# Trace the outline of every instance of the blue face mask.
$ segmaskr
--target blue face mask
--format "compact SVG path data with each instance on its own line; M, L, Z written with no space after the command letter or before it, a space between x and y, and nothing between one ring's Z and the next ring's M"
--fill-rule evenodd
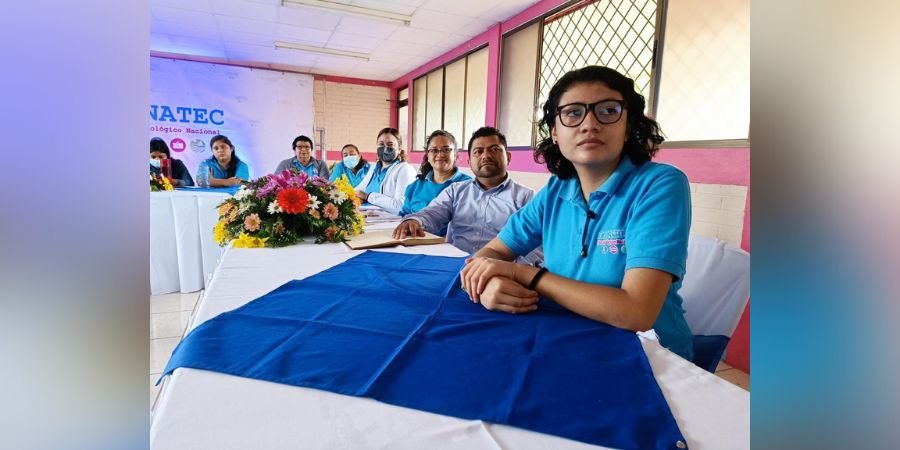
M161 165L160 160L152 158L150 158L150 165L154 167L155 168L160 168Z
M360 160L360 156L358 155L349 155L343 158L343 163L347 169L354 169L358 164Z

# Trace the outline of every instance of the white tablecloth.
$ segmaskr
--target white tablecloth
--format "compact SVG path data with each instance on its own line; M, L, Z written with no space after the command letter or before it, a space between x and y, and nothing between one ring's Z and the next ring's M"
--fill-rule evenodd
M151 294L156 295L177 292L197 292L205 287L206 275L212 273L221 254L221 249L213 240L213 228L218 218L216 206L230 194L211 192L196 192L185 190L150 192L150 250Z
M279 448L352 449L380 448L403 449L568 449L599 448L588 444L507 426L456 418L385 404L369 399L185 368L177 370L165 381L151 425L151 446L155 449L275 449ZM663 348L656 341L641 339L658 382L691 449L749 449L749 393L701 369ZM214 316L241 306L292 279L304 278L344 261L356 253L342 244L307 244L277 249L228 249L190 322L191 329ZM458 256L463 253L445 244L385 250L395 252Z

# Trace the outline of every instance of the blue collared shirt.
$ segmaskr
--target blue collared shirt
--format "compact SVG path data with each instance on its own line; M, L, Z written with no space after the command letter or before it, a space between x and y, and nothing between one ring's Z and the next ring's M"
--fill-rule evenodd
M368 194L375 192L380 192L380 189L386 175L391 166L400 162L399 158L385 166L381 161L374 164L373 170L374 172L370 181L366 187L365 192Z
M454 183L444 190L426 207L418 212L404 218L418 220L427 231L436 234L443 228L447 229L446 236L447 242L465 252L471 254L479 250L495 237L507 222L511 215L527 204L534 196L533 190L514 181L508 176L500 185L486 190L474 179ZM518 260L530 264L542 262L542 253L537 249L526 256Z
M563 181L554 175L527 206L512 216L498 237L516 254L524 254L539 245L543 245L546 267L555 274L584 282L620 288L626 271L632 268L652 268L670 273L675 277L654 327L662 345L690 361L692 357L692 333L685 319L681 296L677 295L685 269L691 214L690 189L685 174L673 166L649 162L636 166L624 156L617 168L600 187L589 195L589 205L584 201L578 176Z
M346 175L348 181L353 187L357 187L361 182L373 165L371 163L367 163L354 174L350 169L346 168L342 161L338 161L334 167L329 180L333 182L340 178L342 175Z
M425 179L418 179L408 186L405 192L405 196L404 205L398 213L401 217L418 211L426 207L441 192L453 183L472 179L472 177L464 173L457 168L453 176L449 179L441 183L434 182L434 172L433 170L426 174Z

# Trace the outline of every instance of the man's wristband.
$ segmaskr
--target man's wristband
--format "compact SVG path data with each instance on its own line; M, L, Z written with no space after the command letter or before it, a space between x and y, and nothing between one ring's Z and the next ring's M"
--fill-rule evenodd
M527 288L530 290L534 290L536 286L539 281L549 270L547 267L542 267L534 276L531 281Z

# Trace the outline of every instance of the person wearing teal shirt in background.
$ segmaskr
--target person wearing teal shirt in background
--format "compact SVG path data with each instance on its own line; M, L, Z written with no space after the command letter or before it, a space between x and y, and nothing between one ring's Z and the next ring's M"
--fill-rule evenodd
M457 150L458 146L455 137L449 132L442 130L436 130L430 134L426 141L427 156L420 168L420 172L415 181L407 187L403 206L399 212L400 217L417 212L427 206L437 195L454 182L470 180L470 176L460 171L456 164L458 155Z
M690 189L686 174L672 166L650 162L663 139L658 123L644 114L645 98L634 90L634 81L607 67L590 66L566 73L550 90L539 125L543 138L535 150L535 160L544 162L553 176L531 202L512 216L496 238L472 256L461 273L461 283L472 299L488 309L516 313L526 313L537 309L539 295L587 318L632 331L655 330L662 346L691 361L693 354L693 339L678 292L685 270L691 214ZM545 268L541 269L508 261L543 244Z
M315 159L312 155L313 141L305 135L295 137L292 142L292 146L295 156L281 161L277 166L274 173L279 174L285 170L292 170L305 173L310 177L318 176L324 178L329 178L330 174L327 164L323 161Z
M358 148L352 144L347 144L342 149L342 160L335 164L329 180L333 182L345 175L349 182L354 188L359 185L372 166L362 157Z
M249 167L237 157L234 146L228 137L221 135L217 135L210 139L210 147L212 150L213 156L201 162L199 171L206 167L210 170L210 187L222 187L235 186L249 180Z
M377 152L378 159L357 187L357 195L360 199L380 208L391 214L397 214L402 207L405 199L406 188L415 180L416 174L415 170L407 161L406 153L402 146L401 133L395 128L389 127L379 131L377 135Z

